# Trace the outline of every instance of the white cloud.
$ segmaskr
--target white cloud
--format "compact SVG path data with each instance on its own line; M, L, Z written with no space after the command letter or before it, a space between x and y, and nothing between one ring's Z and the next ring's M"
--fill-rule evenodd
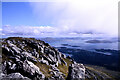
M116 0L72 0L66 1L68 0L61 2L48 2L48 4L43 6L41 6L41 2L39 3L30 3L33 9L35 14L39 19L40 20L46 21L50 19L51 20L50 23L51 24L53 23L55 28L59 29L63 29L58 32L66 32L64 31L72 32L76 31L77 32L92 31L100 33L103 33L111 35L117 35L118 33L118 0L114 1ZM40 9L44 8L43 9L43 10ZM45 25L47 25L46 23Z
M49 26L10 26L4 27L3 25L3 33L17 33L30 34L36 35L41 33L44 32L42 33L46 32L44 33L53 32L54 28Z
M2 34L0 34L1 35L3 35L3 37L6 36L4 37L9 36L25 36L29 37L27 36L32 37L106 37L106 35L104 34L89 32L77 32L73 31L75 32L67 30L66 27L60 28L62 27L58 27L44 26L6 26L8 27L4 26L3 25Z
M54 37L69 36L73 37L71 36L78 37L85 36L87 37L92 35L97 37L98 36L117 36L118 32L118 0L114 1L116 0L64 0L66 1L56 2L41 2L33 3L35 2L30 2L30 4L32 8L35 15L40 23L44 23L45 26L11 26L9 25L3 26L3 34L10 35L27 35L43 37ZM48 26L46 25L52 24L52 26ZM47 23L44 22L46 21Z

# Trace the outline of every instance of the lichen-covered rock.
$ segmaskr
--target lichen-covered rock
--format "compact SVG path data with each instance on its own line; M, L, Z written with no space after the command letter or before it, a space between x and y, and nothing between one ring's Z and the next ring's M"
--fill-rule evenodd
M24 60L25 59L29 59L27 60L35 62L37 57L38 59L42 53L43 55L44 53L43 58L45 58L47 61L48 59L49 64L53 64L52 65L57 63L57 61L60 65L61 63L62 58L66 58L65 55L64 55L57 50L52 47L48 44L43 41L33 39L29 38L23 38L19 37L15 38L17 37L11 37L13 38L8 38L4 40L3 41L2 48L4 53L8 55L14 56L18 55L16 56L20 56L20 59Z
M27 72L29 76L30 75L32 77L37 77L39 79L44 79L45 78L44 74L40 71L38 67L31 62L29 61L24 61L23 66L23 70L26 74Z
M74 64L71 64L69 67L69 71L68 75L67 80L84 80L85 78L85 66L84 68L83 64L79 64L78 63Z
M39 60L38 61L43 64L49 65L48 61L43 59Z
M19 63L15 64L9 61L5 61L3 64L3 69L2 67L3 71L4 74L9 74L13 73L18 72L22 73L23 75L28 77L31 78L44 79L45 78L44 74L40 71L38 67L31 62L26 60L27 61L21 62L17 62Z
M80 79L84 77L84 65L83 68L81 66L83 65L78 64L73 60L69 56L67 59L66 55L63 54L56 49L52 47L47 43L44 42L44 41L33 39L35 38L29 38L15 37L12 37L2 40L2 55L5 57L2 57L2 69L3 73L0 75L4 76L4 78L22 78L27 77L28 79L35 80L47 80L45 79L52 80L64 80L67 76L68 72L68 68L69 64L75 63L69 68L69 73L68 78L69 76L72 80L75 76L75 78L80 78ZM73 66L74 64L74 68Z
M4 61L4 63L2 65L2 70L4 74L9 74L15 71L17 67L16 68L16 64L15 64L10 61Z
M6 74L1 74L2 76L2 80L9 80L11 79L14 80L12 79L17 80L32 80L27 77L25 77L19 73L10 73L12 74L4 75Z

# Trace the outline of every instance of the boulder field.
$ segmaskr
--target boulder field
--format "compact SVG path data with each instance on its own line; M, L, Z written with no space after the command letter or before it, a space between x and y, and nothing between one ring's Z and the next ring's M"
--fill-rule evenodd
M8 37L10 38L2 39L1 44L2 42L2 72L0 75L0 76L3 80L14 79L19 80L17 79L23 80L21 79L30 80L84 80L85 78L85 67L83 64L77 63L71 58L60 52L56 49L43 41L32 38L13 37L12 37Z

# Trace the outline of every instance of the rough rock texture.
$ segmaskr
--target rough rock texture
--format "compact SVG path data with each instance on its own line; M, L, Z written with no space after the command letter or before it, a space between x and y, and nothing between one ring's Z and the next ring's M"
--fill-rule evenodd
M71 79L69 80L77 79L75 78L83 79L85 74L85 69L83 65L81 64L76 63L75 61L71 59L66 57L67 56L61 53L56 49L52 47L47 43L44 42L44 41L33 39L35 38L29 38L13 37L9 37L11 38L3 39L2 42L2 69L3 73L1 73L1 75L4 79L7 78L25 78L29 80L42 80L46 79L55 80L64 80L67 76ZM69 66L71 64L72 64L70 67ZM68 68L69 67L69 71ZM69 75L68 73L69 72Z
M19 80L31 80L29 78L25 77L19 73L12 73L7 75L3 74L2 73L2 78L3 76L2 80L14 79Z
M85 78L85 66L84 68L83 64L79 64L78 63L74 64L71 64L69 68L69 72L68 75L67 80L84 80Z

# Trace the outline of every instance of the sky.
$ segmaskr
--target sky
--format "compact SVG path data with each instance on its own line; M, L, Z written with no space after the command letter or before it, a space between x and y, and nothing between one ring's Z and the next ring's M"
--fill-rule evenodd
M68 0L70 1L54 2L9 2L2 2L2 30L2 34L0 35L7 36L23 36L46 37L79 37L84 36L82 37L91 36L105 36L103 37L109 36L114 37L118 35L118 0Z

